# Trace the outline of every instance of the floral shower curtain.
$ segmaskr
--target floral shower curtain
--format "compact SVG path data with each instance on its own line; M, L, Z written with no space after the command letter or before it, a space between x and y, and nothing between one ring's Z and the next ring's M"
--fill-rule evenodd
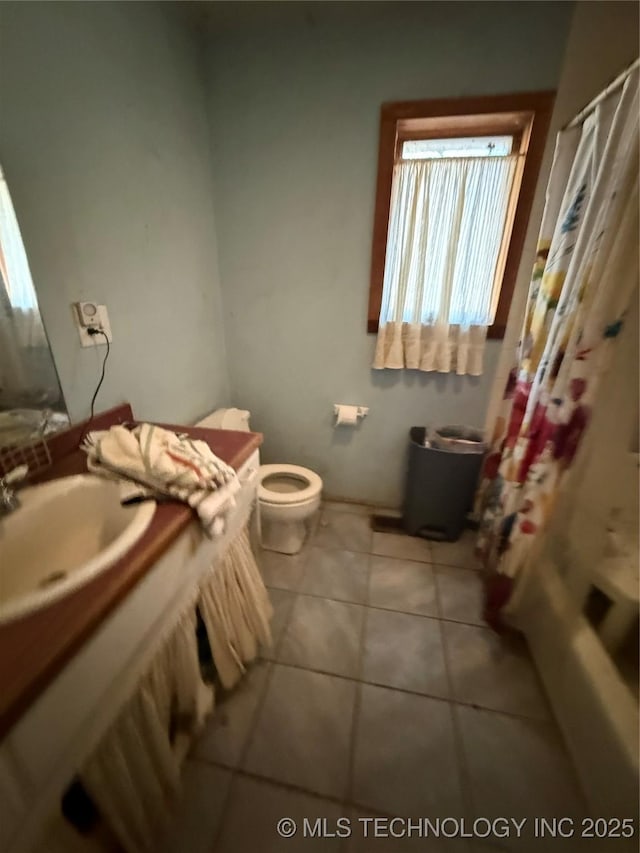
M597 390L609 359L611 347L623 324L625 313L638 278L638 69L636 64L622 87L602 100L580 125L570 127L558 135L521 339L495 427L479 493L482 520L477 550L488 572L485 618L495 627L502 627L502 613L508 613L516 583L522 581L534 555L532 546L545 525L589 421Z

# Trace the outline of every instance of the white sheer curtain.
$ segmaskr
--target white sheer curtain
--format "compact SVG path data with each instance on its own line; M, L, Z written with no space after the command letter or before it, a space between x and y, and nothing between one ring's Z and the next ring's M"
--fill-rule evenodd
M496 271L517 159L513 154L506 157L471 157L400 161L394 170L382 303L373 368L402 368L481 375L487 326L493 321Z
M12 336L17 346L25 347L48 346L38 307L37 299L22 238L5 177L0 168L0 317L12 328L5 334Z
M47 346L47 341L38 308L36 296L21 235L4 175L0 168L0 387L6 392L19 393L32 384L28 360L24 352L25 348Z

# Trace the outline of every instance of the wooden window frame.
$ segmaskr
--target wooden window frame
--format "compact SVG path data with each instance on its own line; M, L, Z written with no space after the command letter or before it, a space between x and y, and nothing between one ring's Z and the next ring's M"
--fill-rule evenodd
M371 270L367 326L367 333L377 333L381 308L393 171L405 140L465 136L514 135L514 150L522 155L519 185L515 182L505 232L511 234L503 243L498 263L502 268L502 278L494 320L488 331L488 338L501 339L504 335L550 123L555 96L554 90L478 97L395 102L383 104L381 110L377 182L373 232Z

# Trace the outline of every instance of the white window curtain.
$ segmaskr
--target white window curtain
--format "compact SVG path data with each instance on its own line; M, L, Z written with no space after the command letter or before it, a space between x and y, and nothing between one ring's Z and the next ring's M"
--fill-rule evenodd
M394 169L382 302L373 368L402 368L475 375L481 375L487 327L493 320L496 300L496 270L517 160L517 155L503 157L472 157L401 161Z
M5 177L0 168L0 318L11 324L11 335L19 347L36 347L48 345L40 315L35 291L24 246Z
M26 347L47 347L47 341L38 308L36 296L19 228L4 175L0 168L0 387L4 393L20 394L27 388L33 385L33 369L25 352Z
M195 601L188 606L161 646L133 695L126 703L81 770L80 779L125 853L154 853L158 848L156 841L169 822L169 804L177 798L180 785L180 762L185 752L183 737L190 741L202 728L206 716L213 707L213 688L202 681L197 651Z

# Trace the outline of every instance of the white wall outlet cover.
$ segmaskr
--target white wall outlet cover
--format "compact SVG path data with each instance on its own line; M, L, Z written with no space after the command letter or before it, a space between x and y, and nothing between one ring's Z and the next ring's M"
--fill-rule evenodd
M85 302L77 302L72 305L75 322L82 347L106 346L105 336L101 334L89 334L88 328L99 328L107 337L110 344L113 339L110 323L106 306L97 303Z
M76 307L79 322L84 326L91 327L99 322L98 309L98 305L93 302L76 302Z

